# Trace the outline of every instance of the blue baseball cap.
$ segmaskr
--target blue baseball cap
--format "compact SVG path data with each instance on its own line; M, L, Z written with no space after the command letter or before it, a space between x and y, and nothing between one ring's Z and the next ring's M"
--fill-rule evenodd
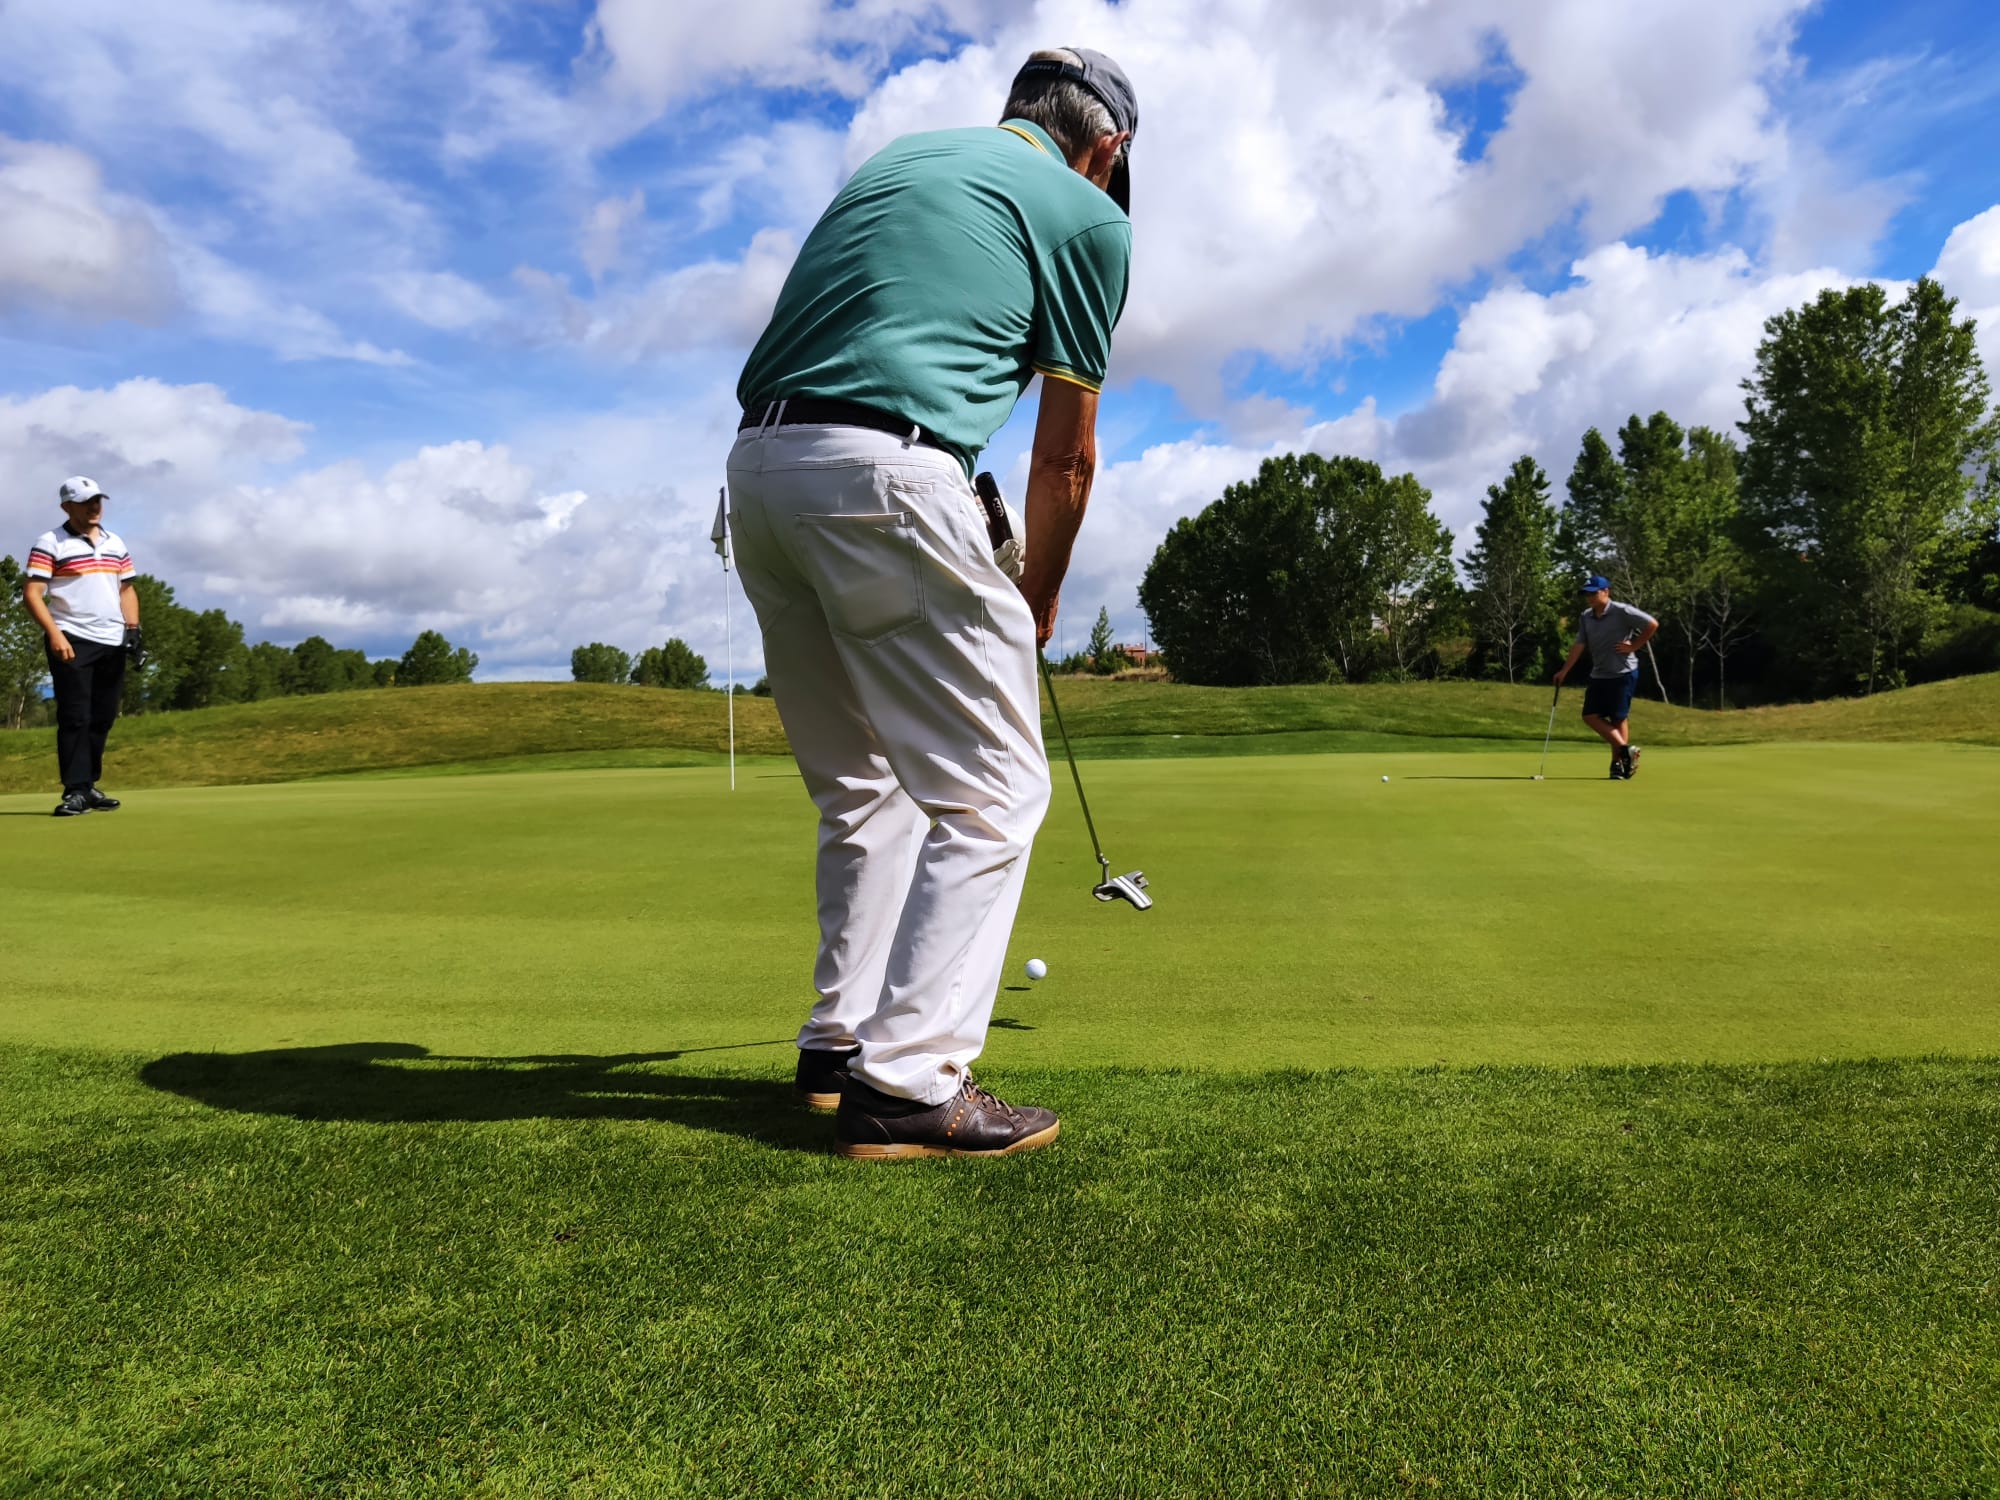
M1610 581L1602 575L1592 574L1585 577L1580 584L1580 592L1587 594L1610 589Z

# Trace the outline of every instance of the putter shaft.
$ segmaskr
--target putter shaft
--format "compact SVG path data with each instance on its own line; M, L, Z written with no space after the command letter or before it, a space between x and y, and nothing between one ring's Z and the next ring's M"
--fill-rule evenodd
M1065 751L1094 853L1105 881L1109 882L1109 862L1101 847L1088 806L1077 765L1056 697L1046 657L1038 650L1037 655L1044 684Z

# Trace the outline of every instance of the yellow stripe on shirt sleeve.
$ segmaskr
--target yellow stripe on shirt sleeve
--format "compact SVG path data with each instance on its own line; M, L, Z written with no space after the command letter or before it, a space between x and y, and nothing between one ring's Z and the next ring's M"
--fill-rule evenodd
M1081 387L1093 393L1101 394L1102 386L1101 382L1092 382L1071 370L1037 363L1032 365L1034 371L1046 377L1058 379Z

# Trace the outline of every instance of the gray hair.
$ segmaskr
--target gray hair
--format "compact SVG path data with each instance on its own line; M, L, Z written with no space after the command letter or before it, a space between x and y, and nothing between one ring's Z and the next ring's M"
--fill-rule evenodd
M1073 160L1088 151L1099 139L1117 133L1117 127L1108 109L1093 93L1067 78L1035 78L1018 81L1004 108L1001 119L1024 119L1044 129L1067 159ZM1027 62L1053 62L1079 66L1082 60L1069 49L1053 49L1034 52Z

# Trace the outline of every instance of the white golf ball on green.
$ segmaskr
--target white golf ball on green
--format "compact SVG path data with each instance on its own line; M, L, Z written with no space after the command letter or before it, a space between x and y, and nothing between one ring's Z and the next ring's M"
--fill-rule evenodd
M1381 781L1385 783L1389 782L1390 777L1386 774L1381 777Z
M1026 976L1031 980L1038 981L1045 977L1047 973L1047 964L1039 958L1030 958L1025 965Z

